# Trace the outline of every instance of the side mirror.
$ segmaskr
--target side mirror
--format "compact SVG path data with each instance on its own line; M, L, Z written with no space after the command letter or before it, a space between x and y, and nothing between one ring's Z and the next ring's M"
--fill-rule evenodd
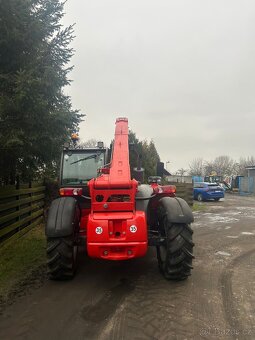
M135 148L135 144L133 143L129 143L129 150L132 151L136 151Z
M133 175L134 179L141 183L145 182L144 181L144 169L142 168L139 169L135 168L133 170Z
M133 175L134 179L141 183L145 182L144 181L144 170L141 165L142 163L142 154L141 154L137 151L136 146L134 143L129 143L129 150L135 153L137 157L137 167L133 168Z
M104 143L101 141L100 140L97 144L98 149L99 148L103 148L104 147Z

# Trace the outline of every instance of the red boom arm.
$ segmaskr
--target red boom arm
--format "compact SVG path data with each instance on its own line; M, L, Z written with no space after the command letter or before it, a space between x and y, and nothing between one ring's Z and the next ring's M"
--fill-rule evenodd
M130 176L129 154L128 139L128 118L119 118L116 120L115 137L112 158L109 174L101 176L95 180L95 188L131 188L132 184L137 186L137 183L133 183Z

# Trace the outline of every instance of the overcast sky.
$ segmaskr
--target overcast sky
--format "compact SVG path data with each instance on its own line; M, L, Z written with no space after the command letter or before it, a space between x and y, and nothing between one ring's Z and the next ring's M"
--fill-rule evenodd
M95 138L109 143L113 136L116 116L126 116L129 120L129 126L140 139L153 139L162 161L169 161L168 170L175 171L181 167L188 168L191 161L198 156L208 160L220 155L228 155L238 160L240 156L255 155L254 145L255 117L255 0L156 0L68 0L65 9L64 25L76 23L75 32L76 37L73 43L76 53L72 60L75 67L71 75L73 82L67 91L72 98L73 106L82 110L87 115L80 128L80 137L84 140Z

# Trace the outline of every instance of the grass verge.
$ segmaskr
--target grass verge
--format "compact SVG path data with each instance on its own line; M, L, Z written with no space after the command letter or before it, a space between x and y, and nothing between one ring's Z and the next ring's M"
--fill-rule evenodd
M10 295L19 290L18 286L24 284L24 282L36 272L40 266L42 267L46 262L46 242L44 232L44 225L39 225L20 238L7 243L0 248L0 301L6 301Z
M202 203L194 202L192 207L192 211L194 212L197 211L205 211L207 209L206 205Z

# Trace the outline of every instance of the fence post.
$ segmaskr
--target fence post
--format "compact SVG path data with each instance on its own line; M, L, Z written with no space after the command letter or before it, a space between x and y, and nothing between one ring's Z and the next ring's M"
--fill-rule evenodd
M32 228L42 221L43 211L43 201L45 197L45 187L40 184L33 188L33 183L19 185L18 180L15 185L0 189L0 246L8 240L18 238ZM20 186L20 190L16 188Z
M31 180L29 180L29 184L28 187L31 188L32 188L32 184ZM33 195L33 194L31 191L29 194L29 198L31 199ZM30 201L29 206L31 209L32 203L32 201ZM32 212L30 209L29 215L30 217L32 213ZM31 219L28 224L29 226L31 223Z

